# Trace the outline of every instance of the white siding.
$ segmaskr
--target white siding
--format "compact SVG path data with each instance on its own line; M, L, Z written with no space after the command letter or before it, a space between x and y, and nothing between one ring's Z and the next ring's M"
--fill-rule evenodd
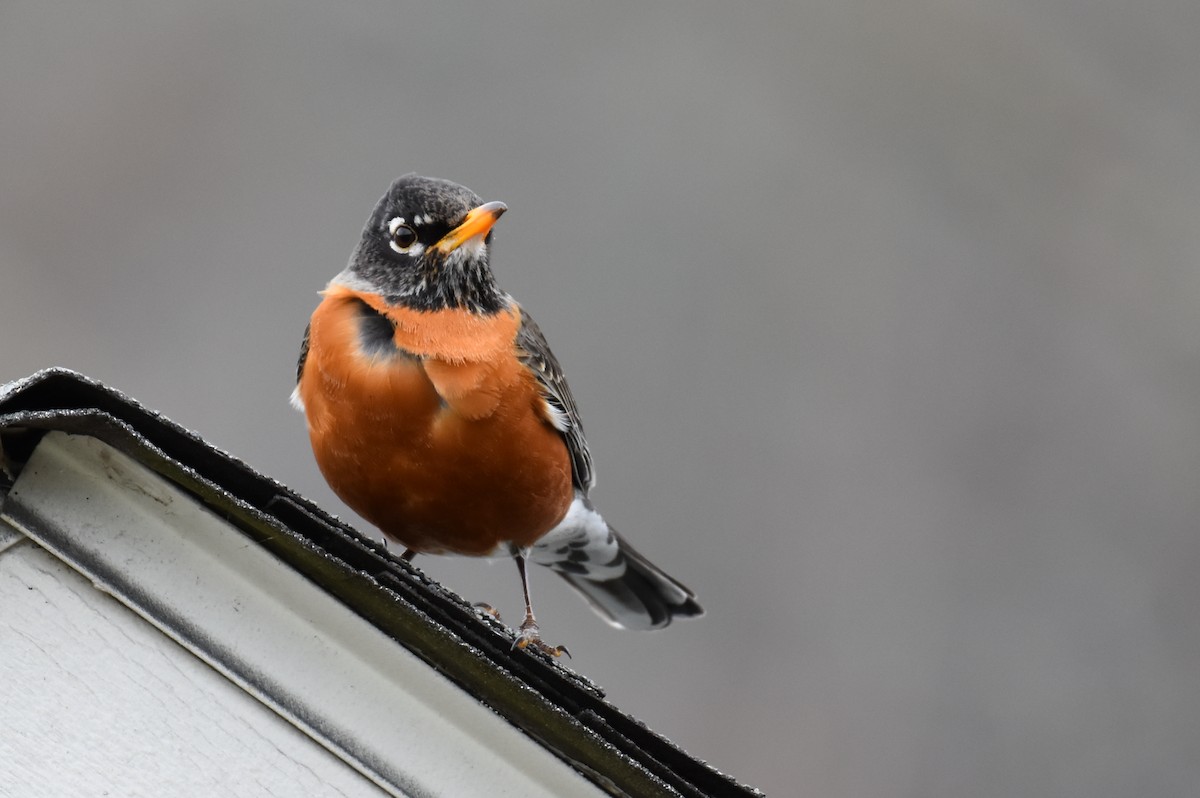
M116 601L96 590L88 581L32 542L24 541L0 554L0 795L12 798L126 796L368 796L385 794L380 788Z

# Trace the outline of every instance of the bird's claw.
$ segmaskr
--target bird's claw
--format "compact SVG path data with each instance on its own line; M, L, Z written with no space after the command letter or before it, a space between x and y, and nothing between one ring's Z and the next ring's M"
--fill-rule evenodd
M498 622L502 622L500 612L493 606L485 602L477 602L472 605L477 610L483 612Z
M564 654L571 659L570 651L565 646L552 646L541 639L539 627L533 619L529 617L520 627L518 636L514 644L515 648L525 649L530 647L556 658Z

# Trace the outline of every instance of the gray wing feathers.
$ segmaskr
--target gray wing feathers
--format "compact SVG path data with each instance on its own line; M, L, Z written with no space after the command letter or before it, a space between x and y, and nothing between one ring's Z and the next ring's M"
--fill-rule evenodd
M592 460L585 438L578 410L562 369L549 347L544 336L530 315L521 307L521 324L516 341L518 359L528 367L538 380L543 396L556 420L554 425L560 432L567 446L572 462L575 486L586 494L594 484L595 478Z
M296 373L296 380L298 384L302 377L309 350L311 327L311 321L305 329L300 351L297 362Z

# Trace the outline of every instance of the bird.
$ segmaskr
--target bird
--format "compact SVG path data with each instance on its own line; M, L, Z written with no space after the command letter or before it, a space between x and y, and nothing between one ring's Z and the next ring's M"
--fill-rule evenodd
M304 333L291 403L304 414L315 460L328 485L345 504L403 548L405 561L420 553L514 558L521 580L526 612L513 644L559 657L567 648L544 643L531 603L528 561L548 568L566 580L607 623L620 628L647 630L704 614L693 591L642 556L599 513L589 496L596 475L575 399L542 331L524 308L498 286L490 264L494 225L508 208L453 182L409 173L395 180L372 210L346 267L328 283Z

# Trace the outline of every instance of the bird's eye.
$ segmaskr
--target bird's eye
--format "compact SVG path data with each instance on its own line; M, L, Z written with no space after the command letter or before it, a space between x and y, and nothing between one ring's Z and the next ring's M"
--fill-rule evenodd
M389 232L390 238L389 243L392 249L399 253L406 253L417 241L417 234L412 228L394 219L389 224Z

